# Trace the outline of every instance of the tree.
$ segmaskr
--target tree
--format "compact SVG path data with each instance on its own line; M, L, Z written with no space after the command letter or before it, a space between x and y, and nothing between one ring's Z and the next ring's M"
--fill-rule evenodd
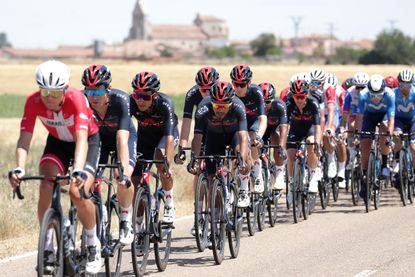
M7 34L5 33L0 33L0 48L11 47L12 47L11 43L9 42L8 41Z
M359 63L368 64L372 63L377 64L410 64L415 62L415 45L414 40L410 37L405 35L402 31L395 29L388 31L384 31L379 34L376 39L374 49L359 59Z
M331 63L348 64L356 64L362 56L367 54L368 51L364 49L355 49L347 47L340 47L336 49L336 54L330 60Z
M219 48L209 49L207 52L208 56L210 56L214 58L220 58L218 59L229 57L235 57L237 53L236 49L232 46L224 46Z
M254 56L260 57L264 57L270 55L281 55L282 52L280 47L276 45L276 39L274 35L270 33L262 33L264 34L260 34L257 38L250 42L251 47L254 53Z

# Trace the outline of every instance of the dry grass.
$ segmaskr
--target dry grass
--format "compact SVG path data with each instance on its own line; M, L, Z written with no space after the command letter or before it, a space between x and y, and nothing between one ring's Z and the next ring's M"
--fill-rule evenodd
M19 132L19 119L0 119L0 131L3 135L0 139L1 148L0 153L0 165L3 170L0 182L1 189L0 194L0 258L24 251L36 249L38 228L36 212L38 195L38 188L37 183L27 184L23 189L26 199L22 201L12 200L10 187L6 178L7 171L15 166L14 152ZM203 65L184 65L180 64L154 65L139 63L124 63L107 61L106 63L111 69L113 73L113 86L129 91L132 77L139 71L150 70L159 74L162 82L162 90L170 94L183 94L193 85L195 72ZM0 94L16 94L25 95L34 90L36 86L34 80L34 69L39 62L13 63L5 63L3 60L0 64ZM256 83L267 81L273 82L279 90L286 86L291 75L298 72L311 70L312 66L256 65L252 66L254 73L254 79ZM178 216L188 215L192 213L193 196L192 191L192 177L186 172L185 167L174 166L175 178L175 194ZM336 73L341 81L359 71L365 71L370 74L379 73L384 75L395 74L400 70L402 66L340 66L322 66L326 71ZM36 128L28 161L27 173L37 173L37 163L41 154L47 133L38 121ZM72 86L81 87L80 78L82 70L91 63L71 62L70 66L72 71ZM217 68L223 79L228 80L232 65L226 66L212 64ZM177 111L180 116L181 111Z

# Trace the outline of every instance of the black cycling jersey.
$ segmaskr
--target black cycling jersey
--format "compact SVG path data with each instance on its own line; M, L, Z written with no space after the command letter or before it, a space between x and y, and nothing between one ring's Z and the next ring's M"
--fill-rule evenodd
M273 128L277 127L281 124L287 124L288 122L287 115L287 111L286 104L281 100L276 98L271 102L271 107L267 114L267 127L269 128Z
M195 117L195 127L194 134L204 134L205 131L210 132L221 134L228 134L233 133L237 131L247 131L247 120L245 110L245 106L239 98L235 97L233 98L231 106L228 112L225 117L221 120L215 119L215 115L213 109L213 107L209 97L205 97L199 105L196 112Z
M287 99L287 118L290 125L290 129L296 129L294 128L304 129L306 125L310 124L311 125L320 125L320 116L319 109L318 105L311 96L306 99L306 104L302 110L302 113L295 103L293 98Z
M185 100L183 115L183 118L187 118L191 119L193 114L193 109L199 105L203 98L203 97L199 90L199 86L195 85L186 93Z
M116 145L116 132L119 130L126 130L134 134L137 132L132 122L129 112L129 98L128 94L120 90L116 89L111 89L109 92L109 97L108 108L104 117L105 118L100 118L97 112L92 109L94 118L96 123L99 128L99 131L101 139L105 144Z
M149 112L143 112L139 110L137 105L134 99L130 95L130 110L131 116L134 116L137 120L137 124L138 126L137 131L141 137L143 134L159 136L161 134L165 136L172 135L174 134L174 128L177 127L178 121L177 115L174 112L174 104L169 96L159 91L157 99L154 99L151 107Z
M261 115L265 115L266 114L265 110L265 106L263 98L263 94L261 88L256 85L252 84L248 86L248 89L245 97L238 97L243 103L245 105L247 117L250 118L256 118Z
M318 89L316 90L310 90L310 94L312 98L314 98L319 105L320 108L324 108L322 107L324 104L324 95L322 91L323 90Z

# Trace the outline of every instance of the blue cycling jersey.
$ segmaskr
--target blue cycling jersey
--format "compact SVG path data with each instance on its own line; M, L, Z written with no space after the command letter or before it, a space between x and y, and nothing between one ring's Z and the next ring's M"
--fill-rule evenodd
M412 119L414 117L415 113L415 90L413 86L409 92L408 97L404 98L404 97L401 93L399 88L394 88L395 97L396 113L396 117Z
M375 113L386 113L388 118L395 117L395 95L390 88L386 88L380 101L374 101L371 94L367 88L361 91L359 98L358 108L357 110L358 114Z

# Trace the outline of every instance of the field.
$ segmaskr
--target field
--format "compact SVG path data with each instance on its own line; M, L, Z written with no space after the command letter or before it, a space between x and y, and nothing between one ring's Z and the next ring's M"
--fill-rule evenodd
M0 140L0 163L2 170L0 197L0 258L29 250L36 250L38 226L36 218L37 198L37 183L32 183L25 185L22 190L27 198L23 201L12 200L10 187L7 180L7 171L15 166L14 152L19 132L19 123L26 95L35 90L34 71L38 62L4 62L0 63L0 131L1 135ZM194 76L196 72L202 65L183 65L179 64L153 65L138 63L105 62L113 72L113 86L130 92L130 81L137 72L147 70L156 72L161 77L161 90L172 96L176 104L177 115L181 118L183 103L183 95L194 83ZM309 71L314 66L308 65L303 66L283 65L253 65L252 70L254 71L253 82L258 83L267 81L274 83L278 91L288 85L288 80L292 74L302 71ZM192 213L192 178L186 171L184 167L175 166L175 193L178 216L188 215ZM385 75L396 74L403 66L346 66L334 65L332 66L321 66L325 71L337 73L338 79L342 80L353 75L356 71L365 71L370 74L377 73ZM37 162L40 156L47 133L38 121L26 169L27 173L37 173ZM81 89L80 79L83 69L91 63L71 62L70 66L72 71L72 85ZM229 80L229 72L232 66L214 65L224 80Z

